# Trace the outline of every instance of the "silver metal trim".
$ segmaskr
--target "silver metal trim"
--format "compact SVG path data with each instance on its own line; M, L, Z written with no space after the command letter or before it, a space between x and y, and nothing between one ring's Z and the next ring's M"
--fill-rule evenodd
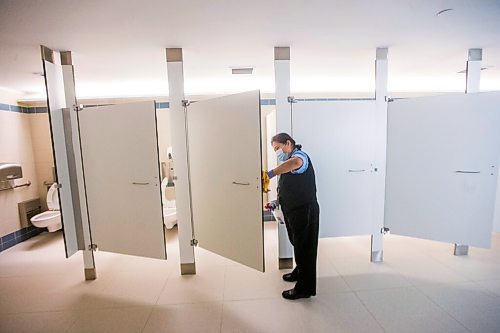
M467 245L458 244L454 244L454 255L457 256L467 256L469 251L469 246Z
M468 61L482 61L482 50L483 49L479 48L468 49Z
M372 251L371 254L371 262L383 262L383 251L381 250L377 251Z
M196 267L195 263L182 263L180 264L181 268L181 275L192 275L196 274Z
M293 258L279 258L279 269L289 269L293 268Z
M274 60L290 60L290 47L274 47Z
M85 276L85 280L96 280L97 277L96 270L95 268L85 268L84 271Z
M388 48L377 48L376 51L376 60L387 60L388 56Z

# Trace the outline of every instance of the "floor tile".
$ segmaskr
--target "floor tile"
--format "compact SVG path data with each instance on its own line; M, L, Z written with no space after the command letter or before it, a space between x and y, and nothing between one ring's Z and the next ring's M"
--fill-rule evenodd
M220 332L222 320L222 303L201 303L199 304L163 305L155 306L151 314L143 331L144 333L165 332L185 333L198 332L203 332L207 333L214 332Z
M363 303L376 319L383 327L386 332L467 332L467 329L451 316L422 293L414 287L371 291L361 291L356 293Z

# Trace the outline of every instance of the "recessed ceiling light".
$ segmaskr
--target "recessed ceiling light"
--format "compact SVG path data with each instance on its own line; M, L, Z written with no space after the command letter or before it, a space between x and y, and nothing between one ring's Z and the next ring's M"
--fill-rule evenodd
M252 74L253 72L253 67L242 67L240 68L231 68L232 72L232 74Z
M443 15L442 14L453 10L453 8L446 8L448 9L444 9L442 10L437 12L436 15L437 16Z

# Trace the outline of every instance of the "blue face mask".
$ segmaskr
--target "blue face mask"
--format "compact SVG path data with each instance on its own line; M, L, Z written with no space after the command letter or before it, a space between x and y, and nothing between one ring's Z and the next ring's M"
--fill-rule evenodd
M287 160L288 158L288 154L284 153L282 149L278 149L276 152L277 157L278 161L283 162Z

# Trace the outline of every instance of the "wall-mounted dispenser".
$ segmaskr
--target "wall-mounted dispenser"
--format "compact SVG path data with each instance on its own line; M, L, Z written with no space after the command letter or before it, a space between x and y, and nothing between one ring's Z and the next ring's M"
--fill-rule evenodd
M18 187L28 186L32 184L28 181L27 183L20 185L14 185L13 180L18 179L23 177L22 168L19 164L7 163L0 163L0 191L17 188Z

